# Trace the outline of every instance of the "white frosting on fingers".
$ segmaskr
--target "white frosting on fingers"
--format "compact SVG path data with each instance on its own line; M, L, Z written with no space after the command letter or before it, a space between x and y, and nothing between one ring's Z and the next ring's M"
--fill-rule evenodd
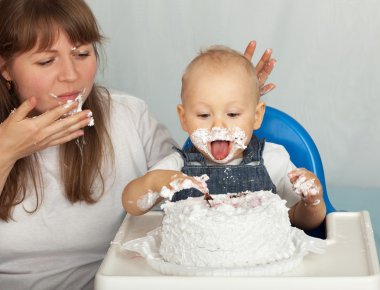
M319 192L319 187L315 185L315 180L314 178L310 179L305 179L307 178L303 175L300 175L293 185L295 192L303 197L307 197L309 194L313 196L318 194Z
M193 177L197 182L197 183L193 182L191 179L187 178L177 178L173 180L173 181L169 183L172 189L170 189L166 186L162 187L161 191L160 191L159 195L170 200L171 200L174 194L184 189L196 188L197 189L203 193L208 193L208 188L206 182L209 178L206 174L205 174L201 176L197 176Z
M158 193L150 191L149 190L146 194L139 199L137 201L137 207L142 210L147 210L151 208L155 203L159 197L160 196Z

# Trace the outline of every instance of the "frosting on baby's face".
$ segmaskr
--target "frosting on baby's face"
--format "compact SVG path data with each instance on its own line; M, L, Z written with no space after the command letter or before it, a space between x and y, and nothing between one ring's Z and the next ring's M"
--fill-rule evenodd
M238 127L228 128L214 127L210 130L203 128L198 129L193 132L190 137L195 147L199 150L209 159L217 163L227 163L239 155L246 147L247 138L245 132Z
M259 101L257 81L256 75L247 72L246 67L239 62L226 60L223 64L205 61L197 65L187 72L182 92L182 103L176 107L183 130L187 132L196 148L202 152L207 159L217 163L226 163L236 158L242 157L242 153L251 139L254 130L260 128L262 117L265 111L265 104Z

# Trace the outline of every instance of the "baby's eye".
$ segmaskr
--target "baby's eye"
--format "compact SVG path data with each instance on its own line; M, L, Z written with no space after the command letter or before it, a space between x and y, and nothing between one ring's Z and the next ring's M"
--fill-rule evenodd
M210 115L211 114L203 113L201 114L197 114L197 117L204 119L208 118Z
M228 113L227 115L232 118L235 118L239 116L241 114L237 113Z

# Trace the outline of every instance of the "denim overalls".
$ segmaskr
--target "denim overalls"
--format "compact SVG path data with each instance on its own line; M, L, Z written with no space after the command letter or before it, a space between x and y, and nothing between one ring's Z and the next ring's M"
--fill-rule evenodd
M236 193L246 191L250 191L269 190L276 194L276 188L271 179L263 163L262 153L265 143L265 139L258 140L254 134L249 144L243 153L243 161L238 165L207 165L205 157L193 146L186 150L175 149L182 155L184 162L184 166L181 171L190 176L200 176L206 173L210 179L206 182L209 190L210 194L217 194ZM195 188L180 190L172 196L172 201L176 201L185 199L189 197L197 197L204 194ZM246 165L252 162L257 162L257 165ZM194 164L196 162L201 164Z

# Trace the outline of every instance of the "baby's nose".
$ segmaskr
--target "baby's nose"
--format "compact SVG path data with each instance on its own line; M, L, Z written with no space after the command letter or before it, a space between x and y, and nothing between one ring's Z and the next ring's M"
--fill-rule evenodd
M223 119L221 118L214 118L213 125L213 127L226 128L226 125Z

